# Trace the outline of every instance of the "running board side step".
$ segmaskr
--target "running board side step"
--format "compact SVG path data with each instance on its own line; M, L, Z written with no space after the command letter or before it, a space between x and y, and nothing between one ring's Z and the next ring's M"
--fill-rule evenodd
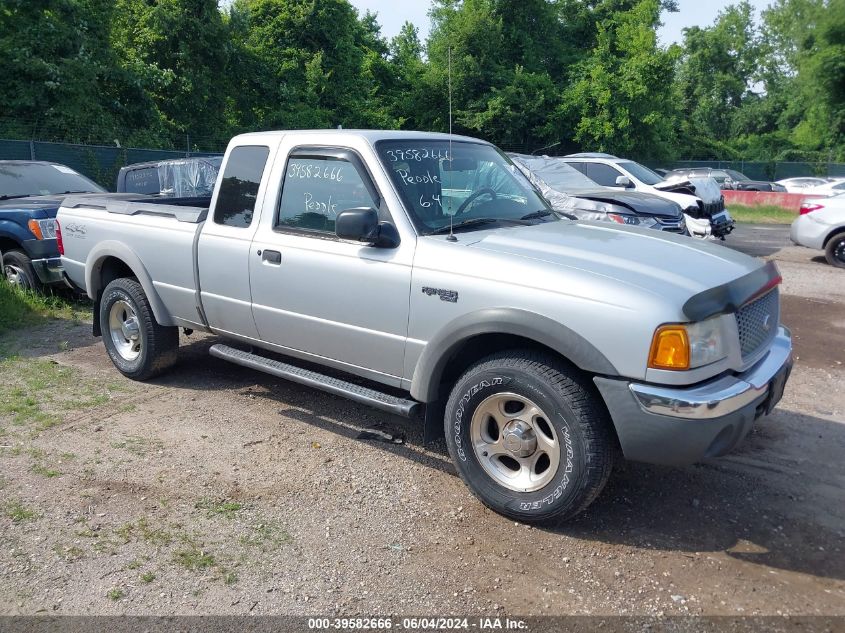
M384 411L408 418L416 417L422 404L416 401L402 398L294 365L271 359L222 344L214 344L209 351L212 356L306 386L327 392Z

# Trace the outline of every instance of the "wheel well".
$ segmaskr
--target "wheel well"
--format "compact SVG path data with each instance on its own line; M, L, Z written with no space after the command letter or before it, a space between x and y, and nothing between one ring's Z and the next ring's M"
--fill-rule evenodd
M99 266L99 281L100 279L99 293L113 280L121 278L133 278L136 276L130 267L121 260L113 256L109 256L102 261Z
M11 250L21 250L21 245L13 239L5 237L0 237L0 252L5 253Z
M546 353L561 360L573 370L578 372L585 373L568 359L549 347L528 338L516 335L495 333L478 335L463 341L448 359L445 366L439 382L441 395L446 395L460 375L472 364L494 353L511 349L528 349Z
M825 239L823 244L823 248L826 248L829 242L835 237L844 233L845 233L845 227L839 227L839 228L831 232Z

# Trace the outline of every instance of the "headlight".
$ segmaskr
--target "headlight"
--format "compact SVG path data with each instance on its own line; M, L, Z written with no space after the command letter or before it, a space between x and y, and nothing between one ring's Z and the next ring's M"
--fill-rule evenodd
M719 316L697 323L677 324L665 325L658 328L654 334L649 357L649 367L654 369L687 370L710 364L725 358L727 353L722 327L722 321Z
M656 225L658 221L651 217L639 216L624 214L608 213L609 219L617 223L646 228L652 227Z
M55 219L45 219L37 220L33 219L28 221L28 226L31 232L35 235L37 240L48 239L56 239L56 223Z

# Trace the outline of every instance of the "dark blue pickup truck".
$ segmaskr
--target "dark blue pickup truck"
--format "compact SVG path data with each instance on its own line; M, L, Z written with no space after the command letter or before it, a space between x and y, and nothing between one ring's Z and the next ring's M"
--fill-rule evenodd
M106 192L102 187L70 168L56 163L33 161L0 161L0 249L5 277L10 283L34 290L40 290L45 287L66 285L57 247L55 217L62 200L69 194Z

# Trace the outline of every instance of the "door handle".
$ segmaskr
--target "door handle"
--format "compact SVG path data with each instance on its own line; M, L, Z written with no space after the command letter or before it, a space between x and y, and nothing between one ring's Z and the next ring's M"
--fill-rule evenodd
M270 250L263 250L262 254L261 252L262 261L275 265L280 265L282 259L280 251Z

